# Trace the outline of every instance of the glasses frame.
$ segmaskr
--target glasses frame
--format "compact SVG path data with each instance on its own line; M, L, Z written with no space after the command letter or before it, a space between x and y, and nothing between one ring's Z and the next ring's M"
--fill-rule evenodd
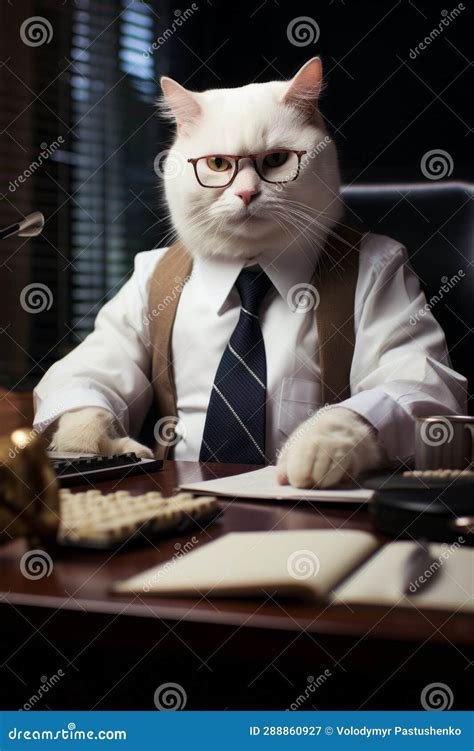
M271 184L284 184L296 180L300 173L302 156L306 154L307 150L298 150L276 147L266 151L243 155L217 154L210 154L195 158L190 158L186 161L193 165L195 176L198 184L205 188L215 189L228 187L234 182L239 170L239 162L244 159L250 159L253 163L254 169L262 180ZM288 180L274 181L266 179L260 172L257 165L257 158L267 156L276 152L284 152L290 154L295 154L298 158L298 165L296 169L296 174ZM221 185L205 185L200 179L198 174L197 163L201 160L211 158L222 158L235 160L234 172L228 183Z

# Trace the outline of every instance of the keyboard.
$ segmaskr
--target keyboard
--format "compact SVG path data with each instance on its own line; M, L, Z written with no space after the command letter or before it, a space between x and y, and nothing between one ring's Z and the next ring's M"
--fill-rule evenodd
M216 497L202 497L195 499L188 493L182 493L169 497L163 497L161 493L155 491L135 496L126 491L121 491L105 494L96 489L85 492L73 492L68 489L59 490L60 507L60 522L57 539L60 546L77 548L110 549L125 545L148 542L152 539L182 534L194 529L199 531L219 515L219 507Z
M60 486L65 487L81 484L94 483L104 481L118 479L140 474L150 474L162 469L163 464L162 460L140 458L133 452L109 456L86 454L47 452L50 462L56 474Z

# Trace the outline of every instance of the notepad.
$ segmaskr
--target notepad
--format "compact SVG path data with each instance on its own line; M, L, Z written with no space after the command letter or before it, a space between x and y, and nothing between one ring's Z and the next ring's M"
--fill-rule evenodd
M335 601L353 604L378 604L401 607L415 607L421 610L428 609L437 609L455 611L474 611L474 550L456 542L452 544L430 544L430 552L433 558L433 564L429 566L419 579L412 581L409 590L411 595L404 595L404 579L406 562L414 547L414 543L407 541L399 541L385 546L359 570L350 577L340 586L335 594Z
M201 494L238 498L284 500L293 501L304 500L325 503L352 503L360 505L370 500L373 494L372 490L357 488L340 487L333 489L300 489L287 485L279 485L277 481L277 471L275 466L269 466L261 469L228 477L193 483L187 483L180 485L181 489Z
M114 590L118 592L135 591L149 591L161 596L179 595L184 596L295 596L312 599L324 599L332 589L377 548L378 544L374 536L363 531L325 530L305 530L301 531L284 531L231 533L192 551L180 558L149 570L115 586Z
M406 562L415 546L413 542L398 541L382 546L371 533L351 530L306 530L232 533L124 581L115 584L113 590L118 593L142 592L164 597L176 596L213 598L222 596L272 598L295 597L309 601L349 605L376 605L467 612L474 612L474 549L456 544L430 544L433 559L439 561L439 571L424 572L428 583L413 582L416 593L404 595Z

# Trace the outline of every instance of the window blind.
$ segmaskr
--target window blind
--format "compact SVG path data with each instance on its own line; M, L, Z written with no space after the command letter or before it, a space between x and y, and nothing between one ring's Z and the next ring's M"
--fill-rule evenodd
M89 333L99 308L121 287L131 270L135 253L154 246L158 235L153 228L160 222L153 159L159 141L158 122L153 105L158 93L157 58L143 54L156 37L159 18L154 5L136 0L79 0L62 4L53 0L27 1L20 4L0 5L0 100L0 226L5 226L35 209L43 212L47 221L42 236L30 239L12 238L0 243L0 267L2 290L0 333L0 376L3 387L30 390L45 370ZM40 16L45 41L35 46L24 42L25 21Z
M144 229L150 224L149 218L144 219L145 204L152 196L154 173L145 169L148 164L147 153L153 144L152 132L156 124L153 109L157 88L153 60L145 57L142 52L154 41L156 17L149 5L139 2L104 2L93 6L86 0L80 0L75 8L72 30L71 108L75 134L73 145L72 190L75 204L72 211L71 262L73 266L72 276L70 318L75 337L81 338L88 333L100 305L124 283L135 253L146 248L141 243Z

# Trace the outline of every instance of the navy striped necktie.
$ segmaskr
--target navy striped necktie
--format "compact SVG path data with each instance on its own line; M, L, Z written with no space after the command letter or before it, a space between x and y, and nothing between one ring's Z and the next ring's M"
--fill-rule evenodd
M265 447L266 382L266 354L258 314L262 302L271 285L271 281L261 267L256 270L243 269L235 283L241 299L240 317L222 357L215 377L206 418L199 460L206 461L251 464L266 464Z

